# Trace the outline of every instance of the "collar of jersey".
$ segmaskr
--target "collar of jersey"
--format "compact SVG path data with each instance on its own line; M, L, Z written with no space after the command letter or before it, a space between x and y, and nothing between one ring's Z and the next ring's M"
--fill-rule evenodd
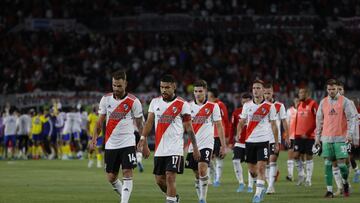
M113 93L113 98L116 100L122 100L129 94L126 92L123 97L122 97L118 99L116 99L114 94Z
M203 104L200 104L202 105L206 104L207 100L206 98ZM194 101L195 104L199 105L196 101L196 98Z
M162 100L165 102L172 102L173 101L177 98L176 93L173 98L169 100L165 100L162 96Z
M263 100L258 104L255 103L254 98L253 101L254 104L259 105L265 102L265 101L264 97Z

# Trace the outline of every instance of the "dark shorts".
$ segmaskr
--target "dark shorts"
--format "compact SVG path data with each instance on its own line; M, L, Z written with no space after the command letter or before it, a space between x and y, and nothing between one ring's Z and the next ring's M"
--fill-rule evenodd
M214 148L213 153L215 157L220 157L220 150L221 144L220 139L219 137L215 137L214 140Z
M248 163L255 164L259 161L268 161L270 155L269 150L269 142L260 142L258 143L245 143L245 150L246 162Z
M26 149L28 145L29 136L27 135L18 135L17 137L19 145L18 146L19 149L21 149L25 147Z
M137 165L135 146L132 146L118 149L105 149L105 164L106 172L109 173L115 173L119 172L120 166L121 165L123 170L124 169L132 169L136 167Z
M166 173L166 171L175 172L178 174L182 174L184 170L184 156L174 155L173 156L155 157L154 158L154 167L153 174L156 175L165 175Z
M360 159L360 147L354 148L356 147L352 146L351 151L351 153L350 153L354 159L358 159L356 160Z
M35 141L42 141L43 140L43 136L40 132L40 134L33 134L32 136L32 140Z
M269 146L270 151L270 155L274 155L279 156L279 152L275 153L275 143L270 143Z
M301 154L313 155L312 148L314 144L315 141L312 139L308 139L296 138L294 142L294 150L295 152L299 152Z
M233 149L233 160L237 160L238 159L242 162L246 161L245 160L245 148L235 146Z
M139 132L135 131L134 133L135 137L136 145L139 143L140 139L141 136L140 136Z
M6 135L8 136L4 136L4 143L6 147L9 147L10 146L10 142L12 143L11 146L14 147L16 146L16 136L14 135Z
M198 163L200 162L204 162L208 164L209 166L210 162L212 153L212 149L206 148L200 150L200 156L201 154L200 160L199 162L193 159L193 153L188 153L186 159L185 164L185 168L193 169L194 170L198 170Z

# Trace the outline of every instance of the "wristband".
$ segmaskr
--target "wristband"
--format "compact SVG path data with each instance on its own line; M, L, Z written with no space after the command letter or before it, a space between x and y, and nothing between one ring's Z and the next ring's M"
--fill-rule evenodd
M140 140L145 140L145 136L142 135L140 138Z

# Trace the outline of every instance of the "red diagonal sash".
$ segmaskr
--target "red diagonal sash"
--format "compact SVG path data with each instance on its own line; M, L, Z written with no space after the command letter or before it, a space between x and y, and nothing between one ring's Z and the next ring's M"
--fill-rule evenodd
M276 113L279 113L281 106L281 105L282 104L278 103L273 104L275 105Z
M198 112L195 116L193 121L196 121L197 118L202 117L201 120L207 120L212 113L214 108L214 104L210 103L207 102ZM192 124L194 131L195 135L196 135L198 131L204 123L202 122L192 122Z
M108 139L109 139L113 131L120 121L131 111L134 102L135 101L129 98L126 98L125 100L118 105L114 111L110 114L109 119L107 123L106 128L105 143L106 143Z
M181 113L184 102L180 100L176 100L169 106L161 116L158 121L156 128L155 139L155 152L157 149L158 145L160 142L165 132L175 118L175 117Z
M193 129L195 134L196 135L199 130L204 123L202 122L196 122L199 121L204 121L208 119L210 115L212 115L214 107L214 104L207 102L198 112L195 116L192 122ZM187 145L188 146L191 144L190 140L189 138ZM201 120L196 120L199 119Z
M271 105L267 103L265 103L258 107L258 108L254 113L252 119L248 124L246 131L246 139L245 139L246 141L256 127L260 122L261 120L267 116L270 111Z

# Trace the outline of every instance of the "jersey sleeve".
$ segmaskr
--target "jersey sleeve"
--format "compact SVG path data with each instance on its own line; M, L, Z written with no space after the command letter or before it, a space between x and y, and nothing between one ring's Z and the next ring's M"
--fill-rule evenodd
M220 121L222 120L219 106L217 105L219 104L215 104L214 106L213 115L212 114L213 121Z
M140 101L138 100L140 99L136 99L134 102L132 112L133 110L133 114L135 118L139 118L143 116L142 110L142 106Z
M248 115L247 114L248 108L247 110L248 106L247 104L244 104L242 111L240 115L240 119L247 119Z
M154 113L155 111L154 112L154 107L155 99L152 99L149 106L148 111L149 112L150 112Z
M274 104L272 104L270 108L269 116L269 120L272 121L277 120L276 115L276 109Z
M99 115L105 115L106 113L106 101L105 97L102 97L102 98L100 102L98 111Z
M188 102L184 102L181 113L182 117L184 115L191 115L191 113L190 106Z
M281 104L280 111L279 110L279 115L280 119L286 119L287 117L286 109L285 108L284 104Z

